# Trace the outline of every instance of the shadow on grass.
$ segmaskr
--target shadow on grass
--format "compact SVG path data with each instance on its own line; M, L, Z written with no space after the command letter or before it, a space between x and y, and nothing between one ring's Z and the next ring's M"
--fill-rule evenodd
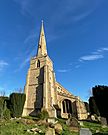
M108 135L108 133L95 133L92 135Z

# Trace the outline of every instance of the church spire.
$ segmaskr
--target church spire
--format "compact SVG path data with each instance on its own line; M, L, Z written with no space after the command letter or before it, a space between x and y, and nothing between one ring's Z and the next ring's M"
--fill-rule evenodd
M46 42L44 31L44 28L43 21L42 21L40 33L38 45L37 56L40 56L47 55Z

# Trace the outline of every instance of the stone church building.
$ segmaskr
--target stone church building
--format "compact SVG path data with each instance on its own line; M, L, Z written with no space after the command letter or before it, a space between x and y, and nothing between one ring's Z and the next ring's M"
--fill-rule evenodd
M68 117L70 114L81 120L82 119L86 119L87 117L87 112L85 106L85 104L81 101L79 97L75 96L72 94L67 90L59 83L56 80L55 74L54 72L53 63L49 56L48 56L46 44L46 40L45 38L43 22L42 23L39 39L37 52L36 56L31 59L30 64L30 68L29 68L26 80L25 90L24 91L26 95L26 99L23 111L23 116L31 115L35 115L34 116L38 113L43 109L46 109L48 112L50 117L57 117L68 118Z

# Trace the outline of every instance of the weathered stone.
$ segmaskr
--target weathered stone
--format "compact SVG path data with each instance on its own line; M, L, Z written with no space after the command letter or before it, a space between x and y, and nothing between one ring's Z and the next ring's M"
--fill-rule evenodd
M41 130L37 128L33 128L31 129L30 130L30 131L35 132L39 132Z
M80 126L84 126L83 121L79 121Z
M93 115L91 115L91 119L92 121L96 121L95 116Z
M79 124L77 119L73 117L70 118L66 121L66 125L73 127L79 127Z
M30 132L30 129L27 129L27 132Z
M61 125L62 124L57 123L56 125L55 123L54 129L55 127L55 131L57 134L61 134L63 129Z
M102 117L101 116L100 121L103 126L107 126L107 121L105 117Z
M69 130L73 132L79 132L79 127L69 127Z
M55 135L55 130L54 129L49 127L46 132L45 135Z
M100 131L101 130L96 130L96 133L99 133Z
M87 128L81 128L80 131L80 135L92 135L92 132Z
M39 126L47 123L46 120L39 120L37 123Z
M21 119L21 122L25 124L35 124L35 121L30 119Z
M53 123L54 125L55 121L55 118L49 118L47 119L48 123Z
M43 131L38 128L33 128L31 129L27 129L27 132L31 133L35 133L35 134L39 133L43 133L41 132Z

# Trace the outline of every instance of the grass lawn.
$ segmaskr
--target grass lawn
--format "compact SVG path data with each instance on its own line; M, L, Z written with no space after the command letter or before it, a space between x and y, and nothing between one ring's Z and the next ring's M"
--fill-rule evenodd
M47 126L45 125L41 125L39 126L34 123L33 124L31 119L28 120L31 120L31 123L27 124L25 124L20 120L12 120L0 122L0 135L32 135L32 134L34 135L34 133L29 133L28 134L27 129L36 128L36 127L42 130L44 132L39 135L45 135L45 131L47 130ZM61 123L60 121L61 125L62 123L63 129L62 135L78 135L78 133L73 132L69 130L68 126L66 126L66 123L65 125L63 120Z
M40 127L38 124L34 124L38 121L36 120L37 119L33 120L30 118L28 118L29 122L30 123L25 123L21 120L14 120L4 121L0 122L0 135L32 135L32 134L34 135L34 133L29 133L28 134L27 129L36 128L36 127L42 130L43 132L39 135L45 135L45 131L46 131L48 126L43 124L43 126L41 123ZM84 121L83 124L84 122L84 126L81 127L85 128L89 128L92 131L93 135L108 135L108 128L102 128L100 124L93 123ZM78 132L74 132L70 131L68 126L65 124L65 120L63 119L58 119L59 123L62 125L63 129L62 135L79 135L79 133ZM98 131L98 133L95 132Z
M108 135L108 127L104 128L100 125L102 124L100 124L89 122L84 121L83 124L84 122L84 126L81 127L86 128L88 128L92 131L93 135ZM98 133L96 133L97 130Z

